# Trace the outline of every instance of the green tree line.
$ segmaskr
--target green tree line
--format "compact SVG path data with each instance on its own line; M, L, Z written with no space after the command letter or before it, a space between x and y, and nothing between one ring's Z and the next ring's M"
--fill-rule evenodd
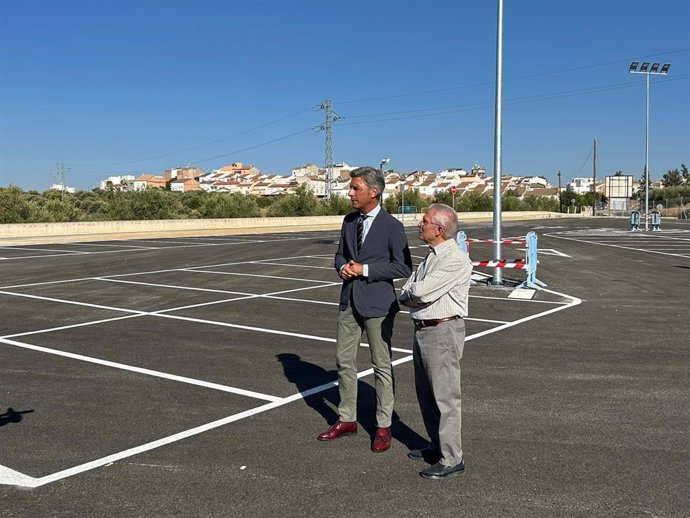
M343 215L352 210L349 198L335 195L329 200L319 199L303 184L293 193L267 197L261 197L236 193L210 193L203 191L179 193L163 189L152 189L125 192L114 190L104 190L82 191L74 193L25 191L15 185L0 189L0 223L16 223L172 219L277 217ZM491 211L493 206L493 197L472 192L454 198L450 192L439 193L433 197L421 196L417 189L404 192L406 206L414 206L420 213L432 203L437 202L454 206L460 212ZM546 197L517 197L509 193L501 198L503 210L537 210L558 211L558 200ZM398 213L402 204L400 192L385 199L384 208L391 213Z
M352 210L349 198L335 195L329 200L319 199L303 184L294 193L265 197L233 193L211 193L204 191L178 193L163 189L150 189L138 191L96 190L73 193L25 191L15 185L0 189L0 223L14 223L171 219L274 217L344 215ZM554 211L565 210L569 207L591 207L592 193L581 195L571 192L562 192L559 200L552 197L526 196L521 197L509 190L502 197L502 211ZM404 192L405 206L415 207L417 212L423 212L432 202L444 203L455 208L459 212L479 212L493 210L493 196L473 192L454 196L447 190L432 197L422 196L416 188ZM684 182L662 189L654 189L649 192L652 199L690 199L690 183ZM384 207L390 213L399 213L402 205L401 192L396 193L385 200ZM679 172L681 179L687 176L687 168L683 167ZM606 198L597 193L598 203L606 203Z
M179 193L157 188L137 191L95 190L72 193L53 191L24 191L15 185L0 189L0 223L18 223L133 220L176 219L277 217L333 215L346 214L352 210L349 199L335 195L331 200L320 200L305 186L300 186L294 194L286 194L269 197L261 197L236 193L210 193L203 191Z

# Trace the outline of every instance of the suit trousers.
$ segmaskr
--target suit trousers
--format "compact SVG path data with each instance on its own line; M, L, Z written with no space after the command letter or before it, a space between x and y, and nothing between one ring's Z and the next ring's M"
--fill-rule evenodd
M374 372L376 399L376 420L378 428L391 426L394 403L394 383L391 359L391 343L395 314L376 318L366 318L358 314L351 304L345 310L339 311L336 346L336 360L338 375L340 401L338 409L340 421L353 422L357 420L357 391L358 387L357 370L357 354L361 341L363 331L367 332L371 360Z
M441 454L441 463L448 466L459 464L463 459L461 432L461 372L460 361L463 354L465 334L465 323L463 319L458 319L441 323L436 326L416 330L414 335L413 358L416 392L425 427L431 441L431 447Z

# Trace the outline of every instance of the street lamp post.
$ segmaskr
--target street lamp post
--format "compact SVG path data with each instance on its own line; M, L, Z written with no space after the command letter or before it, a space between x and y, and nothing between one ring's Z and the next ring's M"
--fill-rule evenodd
M649 95L650 75L667 75L670 67L669 63L662 64L658 63L652 63L650 68L650 62L643 62L640 66L640 62L634 60L629 67L629 73L646 74L646 99L645 138L645 164L644 168L645 172L645 231L649 230L648 214L649 212L649 115L650 111L649 106Z
M502 235L501 237L502 215L501 209L502 179L502 85L503 29L503 0L498 0L497 19L496 69L495 106L494 147L494 183L493 234L493 256L496 261L500 261ZM494 274L491 280L492 286L499 286L503 285L501 268L494 268Z
M383 175L383 170L384 166L390 162L390 158L382 158L380 162L380 169Z
M390 158L383 158L380 163L380 168L382 173L383 173L383 169L384 165L388 164L390 162Z

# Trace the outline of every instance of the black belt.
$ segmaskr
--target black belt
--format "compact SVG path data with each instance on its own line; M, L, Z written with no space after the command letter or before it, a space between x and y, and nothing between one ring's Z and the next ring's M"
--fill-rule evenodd
M414 325L417 330L428 327L433 327L438 325L443 322L461 319L462 317L456 315L450 317L438 319L423 320L419 320L413 319Z

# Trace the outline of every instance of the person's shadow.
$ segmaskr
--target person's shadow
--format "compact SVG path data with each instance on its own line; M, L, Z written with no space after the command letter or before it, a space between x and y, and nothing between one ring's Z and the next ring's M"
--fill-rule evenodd
M282 364L287 380L295 384L299 392L303 394L305 403L320 414L329 425L334 424L338 418L337 409L339 398L337 386L337 370L326 370L319 366L309 362L303 361L299 355L291 353L282 353L275 356ZM359 380L357 410L358 422L373 439L376 429L375 413L376 409L376 396L375 389L369 384ZM429 442L401 421L396 411L393 412L391 430L393 438L402 443L410 449L424 448Z
M0 414L0 426L6 425L10 423L19 423L22 419L22 415L29 413L34 412L34 410L16 411L13 408L9 407L6 413Z

